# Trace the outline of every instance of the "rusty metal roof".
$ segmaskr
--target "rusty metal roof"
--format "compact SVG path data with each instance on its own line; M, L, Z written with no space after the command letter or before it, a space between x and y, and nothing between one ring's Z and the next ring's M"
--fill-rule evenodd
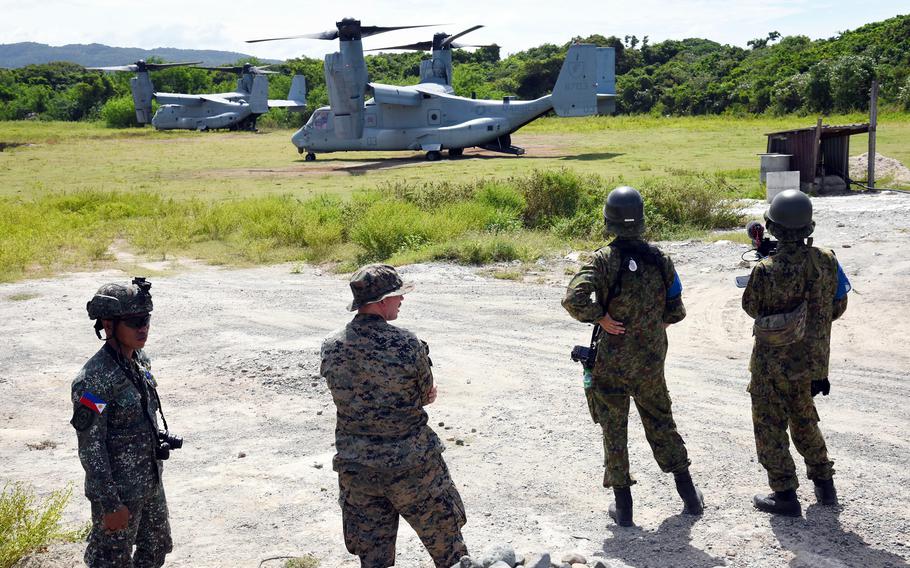
M869 132L869 123L857 124L835 126L823 125L821 131L821 138L823 139L835 137L848 136L856 134L861 134ZM769 137L783 137L794 134L805 132L814 132L816 129L815 125L810 127L776 132L765 134Z

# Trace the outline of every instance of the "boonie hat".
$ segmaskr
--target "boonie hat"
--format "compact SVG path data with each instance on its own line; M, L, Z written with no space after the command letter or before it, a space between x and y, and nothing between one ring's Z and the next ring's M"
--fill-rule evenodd
M348 311L354 311L367 304L378 302L389 296L400 295L414 290L414 283L404 283L395 268L386 264L370 264L360 268L351 276L350 285L353 296L353 300L348 307Z

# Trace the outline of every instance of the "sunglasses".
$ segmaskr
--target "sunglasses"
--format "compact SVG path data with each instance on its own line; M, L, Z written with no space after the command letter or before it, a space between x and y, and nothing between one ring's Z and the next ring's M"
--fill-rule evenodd
M120 319L121 322L128 327L134 329L140 329L149 325L152 314L146 313L144 314L132 315Z

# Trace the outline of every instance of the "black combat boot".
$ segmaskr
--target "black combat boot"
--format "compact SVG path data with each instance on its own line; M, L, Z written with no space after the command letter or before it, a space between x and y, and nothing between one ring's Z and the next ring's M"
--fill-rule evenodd
M814 480L814 492L819 503L823 505L838 505L837 493L833 483L833 479L828 479L826 480Z
M766 496L759 495L753 496L753 503L756 508L762 511L774 514L797 517L801 515L801 507L794 489L790 489L783 491L777 491Z
M674 474L677 491L684 503L684 509L682 513L692 515L701 515L703 512L704 501L702 492L695 487L688 469Z
M630 487L613 487L615 502L610 505L608 511L609 516L619 525L626 527L633 526L633 504Z

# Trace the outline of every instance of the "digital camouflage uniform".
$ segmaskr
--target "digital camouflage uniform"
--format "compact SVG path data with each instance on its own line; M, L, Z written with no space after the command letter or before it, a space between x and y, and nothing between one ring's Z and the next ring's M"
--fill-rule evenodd
M656 248L638 239L620 239L595 252L593 260L582 268L570 281L562 306L578 321L595 324L608 313L614 319L624 324L625 333L621 335L600 334L593 372L593 414L602 427L605 459L604 487L628 487L635 483L629 472L627 430L630 396L634 400L655 459L664 472L684 472L690 464L684 442L676 429L664 375L664 364L668 343L664 325L681 321L685 316L680 283L671 259ZM628 249L651 251L644 254L623 251ZM607 304L612 287L618 292ZM650 253L653 262L646 261Z
M156 388L147 357L139 349L131 362L122 361L135 376L131 379L117 361L117 354L111 346L105 345L85 364L72 383L73 424L77 432L79 456L85 472L85 495L91 501L92 525L84 560L90 568L145 568L162 566L172 546L164 488L161 480L162 462L156 459L157 435L157 402L152 390ZM103 528L102 516L120 509L124 504L131 514L126 530L109 533ZM81 402L85 394L102 403L103 407L90 408ZM147 400L147 411L142 408L142 399ZM141 394L137 384L147 392Z
M326 338L321 349L321 375L327 380L337 411L335 469L338 473L345 542L350 553L360 556L363 568L383 568L394 564L399 515L403 516L419 536L438 567L448 568L467 552L460 530L465 522L464 506L441 455L443 445L428 424L428 416L423 408L433 383L428 347L413 334L389 324L379 315L358 314L347 326Z
M799 485L793 460L790 453L787 432L788 426L797 450L804 458L809 478L813 480L830 480L834 474L833 463L828 456L824 439L818 426L819 418L811 393L811 381L828 378L831 323L845 312L847 304L846 289L838 282L847 283L832 251L808 246L799 241L779 242L777 253L764 259L754 267L742 299L743 309L753 318L792 311L806 298L808 306L805 335L801 341L782 346L771 346L755 340L750 363L751 380L747 390L751 393L753 421L758 460L767 470L770 488L779 492L794 489Z

